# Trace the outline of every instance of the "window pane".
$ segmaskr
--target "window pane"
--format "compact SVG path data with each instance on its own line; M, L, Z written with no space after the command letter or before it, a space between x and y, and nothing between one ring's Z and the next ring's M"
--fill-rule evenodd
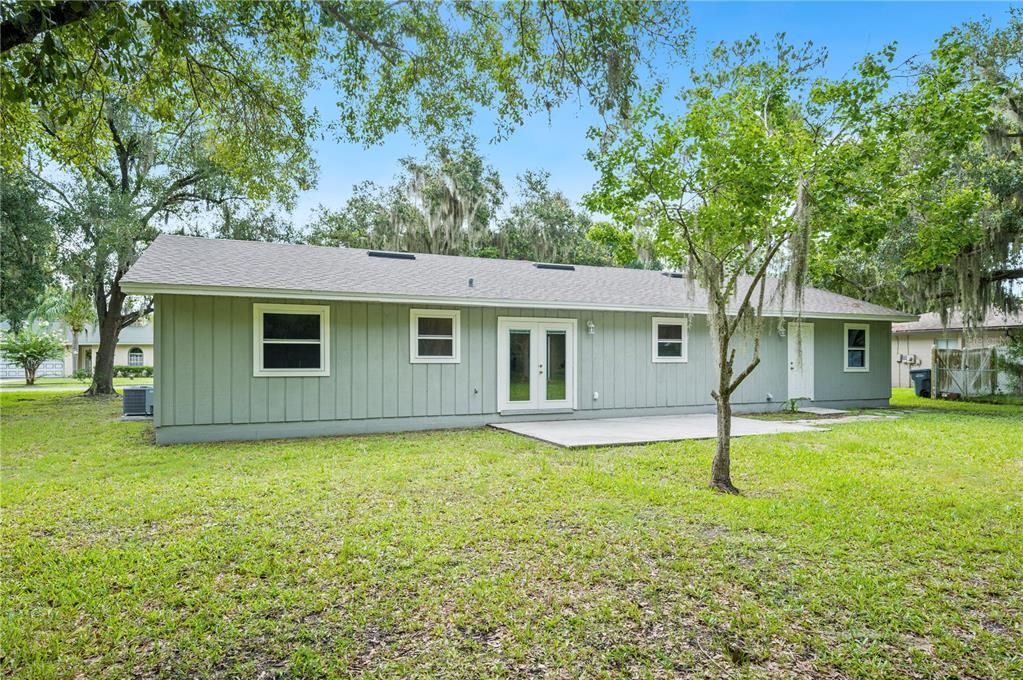
M848 352L848 367L853 368L865 368L865 363L866 351L861 349L850 349Z
M132 348L128 354L128 365L134 367L143 366L144 355L141 349L137 348Z
M266 369L320 369L320 344L292 344L284 343L278 344L272 343L263 345L263 364Z
M546 400L566 400L566 333L562 331L547 331L546 362L545 366L546 380Z
M866 333L864 329L848 329L848 348L866 348Z
M418 317L418 335L452 336L454 319L442 317Z
M682 324L658 324L658 340L682 340Z
M679 341L658 341L658 357L669 358L681 358L682 354L682 343Z
M509 331L509 401L530 401L530 348L531 336L529 331Z
M453 340L449 339L418 339L418 355L421 357L453 357Z
M263 338L268 339L320 340L320 316L316 314L270 313L263 313Z

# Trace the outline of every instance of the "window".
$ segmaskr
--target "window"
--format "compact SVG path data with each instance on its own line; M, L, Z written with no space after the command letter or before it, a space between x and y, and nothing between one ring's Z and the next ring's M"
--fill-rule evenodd
M936 338L933 342L933 346L938 349L960 349L960 343L958 338Z
M653 338L652 361L656 363L678 363L687 362L687 330L688 324L686 319L653 317Z
M282 376L286 377L309 376L329 376L329 307L324 305L262 304L258 303L254 305L254 377Z
M134 347L128 351L128 366L135 367L140 367L144 365L144 354L142 348Z
M410 363L460 363L460 312L456 310L420 310L412 309L410 316Z
M869 326L864 324L845 324L845 372L869 372Z

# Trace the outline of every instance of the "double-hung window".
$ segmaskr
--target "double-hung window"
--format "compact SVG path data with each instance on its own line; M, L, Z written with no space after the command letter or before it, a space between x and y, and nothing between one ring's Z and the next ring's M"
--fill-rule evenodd
M687 362L687 348L688 324L686 319L654 317L652 321L652 362L657 363L682 363Z
M129 350L127 357L128 359L128 366L133 367L140 367L144 365L144 354L142 349L138 347L134 347Z
M869 325L863 324L844 324L845 344L845 360L844 371L849 372L869 372Z
M412 309L410 315L410 363L460 363L460 310L436 310Z
M266 304L257 303L253 305L254 315L254 376L259 377L279 376L284 377L315 376L329 376L329 305Z

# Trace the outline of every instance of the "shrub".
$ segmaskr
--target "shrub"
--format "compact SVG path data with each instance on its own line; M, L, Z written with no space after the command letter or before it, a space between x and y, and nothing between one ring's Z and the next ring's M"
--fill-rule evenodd
M150 366L139 366L113 365L113 377L126 377L132 379L143 377L152 377L154 369Z
M90 369L86 368L81 368L72 374L72 379L83 383L91 381L92 373Z
M15 333L6 333L0 346L0 350L8 359L24 369L25 373L26 385L34 385L38 368L44 361L62 358L64 353L63 343L59 335L43 332L36 332L29 326Z
M996 364L999 370L1007 375L1009 391L1013 393L1023 393L1023 332L1018 333L1010 333L1005 346L996 354Z

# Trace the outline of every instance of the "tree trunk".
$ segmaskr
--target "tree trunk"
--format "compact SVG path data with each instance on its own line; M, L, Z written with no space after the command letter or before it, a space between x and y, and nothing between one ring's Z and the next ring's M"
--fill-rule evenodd
M25 375L26 385L34 385L36 374L36 369L27 367L24 367Z
M732 494L739 494L739 490L733 485L730 476L730 438L731 416L732 411L729 393L719 394L716 400L717 404L717 446L712 468L711 488L721 492Z
M92 382L85 394L91 396L117 394L113 385L113 369L115 350L121 328L123 304L125 297L116 280L111 287L109 298L97 293L97 300L102 301L102 309L97 308L99 323L99 345L96 350L94 358Z

